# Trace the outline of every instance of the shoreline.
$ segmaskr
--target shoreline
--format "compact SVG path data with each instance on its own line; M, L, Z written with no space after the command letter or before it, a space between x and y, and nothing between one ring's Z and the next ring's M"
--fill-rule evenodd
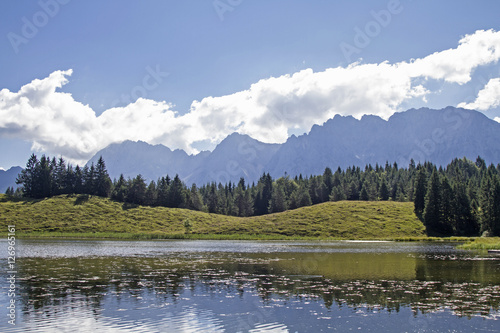
M351 238L329 237L292 236L282 235L268 235L246 234L182 234L141 233L99 232L82 233L62 232L30 232L29 233L21 232L17 233L16 238L21 239L73 239L116 240L215 240L245 240L264 241L268 240L275 241L330 241L353 242L370 242L374 243L389 242L438 242L459 243L472 242L481 237L430 237L426 236L416 237L400 237L378 238Z

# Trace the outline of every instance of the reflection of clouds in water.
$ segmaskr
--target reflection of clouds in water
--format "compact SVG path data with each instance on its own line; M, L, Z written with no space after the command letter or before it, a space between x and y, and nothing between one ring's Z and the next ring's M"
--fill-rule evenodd
M279 333L283 332L284 333L288 333L289 331L286 325L278 323L271 323L269 324L265 324L257 325L257 327L256 328L249 331L251 333L263 333L267 332L271 333Z
M1 332L7 333L24 332L44 333L49 332L96 332L117 333L121 332L136 333L165 332L173 333L178 332L188 333L193 332L205 332L216 333L225 331L220 321L216 319L214 314L208 310L200 310L190 307L184 307L180 313L173 314L169 312L162 314L162 318L158 320L150 320L150 318L124 319L126 316L135 317L128 312L136 311L139 309L118 309L123 313L123 317L119 318L111 317L100 314L83 306L79 307L67 308L60 312L55 312L48 316L37 316L33 320L25 321L21 328L7 328ZM258 332L269 332L267 331L255 331Z

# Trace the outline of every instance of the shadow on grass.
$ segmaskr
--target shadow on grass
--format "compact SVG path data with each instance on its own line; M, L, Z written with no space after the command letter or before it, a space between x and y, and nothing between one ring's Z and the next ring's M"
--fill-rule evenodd
M140 206L137 204L127 203L123 203L122 205L122 209L124 210L135 209L133 208L137 208Z
M23 197L11 196L5 195L1 195L0 198L0 203L3 202L22 202L23 205L30 204L34 204L43 200L45 199L38 199Z
M85 194L80 194L82 195L78 195L75 200L74 205L81 205L89 201L90 196Z
M0 202L15 202L26 201L26 198L12 196L6 195L2 195L0 198Z

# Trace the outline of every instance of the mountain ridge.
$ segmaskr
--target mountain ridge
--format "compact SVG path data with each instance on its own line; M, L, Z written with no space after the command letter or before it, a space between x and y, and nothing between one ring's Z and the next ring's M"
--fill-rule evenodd
M16 184L16 179L19 173L21 172L22 168L19 166L14 166L6 170L0 170L0 193L4 193L7 189L9 187L17 188L19 185Z
M96 154L88 163L96 162L98 157L102 155L107 164L111 177L116 178L122 173L127 177L135 177L138 173L150 180L155 180L161 176L178 174L187 184L195 183L200 185L212 182L220 183L237 182L242 176L248 182L256 181L265 172L269 172L273 177L317 174L322 173L327 166L333 169L340 167L371 165L397 162L401 167L406 167L412 159L416 162L430 161L439 165L446 165L454 158L466 157L473 160L479 155L488 162L500 163L500 124L477 111L451 107L438 110L427 108L412 109L395 113L386 120L374 115L367 114L358 119L351 116L337 115L320 125L314 125L309 133L298 136L292 135L283 144L270 144L261 142L243 134L233 133L227 137L211 152L203 152L197 155L189 155L181 150L172 150L162 145L153 146L146 143L137 143L137 148L129 141L124 144L110 145ZM147 159L142 163L137 163L142 159ZM145 151L136 152L139 148Z

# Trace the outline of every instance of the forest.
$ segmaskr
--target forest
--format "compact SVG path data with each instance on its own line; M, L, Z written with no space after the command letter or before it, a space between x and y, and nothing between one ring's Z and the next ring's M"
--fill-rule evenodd
M129 204L191 209L210 213L246 217L279 212L329 201L353 200L374 201L392 201L414 202L416 215L423 221L429 236L500 236L500 165L487 164L479 156L475 162L465 159L455 159L445 167L437 166L429 162L417 164L412 160L407 168L401 168L396 164L368 165L363 168L354 166L333 171L327 167L322 175L296 176L292 178L288 175L275 179L264 173L256 183L247 184L242 177L238 183L217 184L212 182L199 186L193 184L188 188L177 175L172 178L167 175L155 181L148 182L140 175L127 179L122 175L117 179L111 181L102 156L95 165L80 167L67 164L63 158L51 158L43 155L40 159L33 153L24 170L18 175L17 184L22 185L17 189L7 188L6 195L33 198L43 198L66 194L80 194L108 197L113 200Z

